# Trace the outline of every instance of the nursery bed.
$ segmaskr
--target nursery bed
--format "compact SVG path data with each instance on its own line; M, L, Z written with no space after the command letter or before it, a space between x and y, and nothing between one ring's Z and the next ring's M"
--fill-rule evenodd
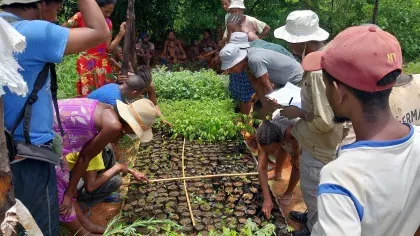
M183 181L178 181L159 182L147 184L139 183L132 179L130 182L129 189L122 214L127 223L133 222L138 219L149 219L153 217L159 219L170 219L183 226L181 232L187 235L207 235L209 231L221 232L224 227L240 231L249 219L261 227L269 223L275 224L276 230L276 235L288 235L285 220L274 197L275 206L272 212L272 219L266 220L261 210L262 202L262 195L257 175L251 176L223 177L204 179L186 180L187 188L196 225L192 225L190 214L184 189ZM187 141L185 145L185 176L192 176L256 172L255 161L245 146L242 142L228 142L213 144L202 144ZM182 155L183 139L172 139L160 132L156 132L153 142L140 145L137 160L134 165L138 170L146 174L149 179L158 179L182 177ZM162 235L165 231L164 227L152 232L146 228L140 228L139 233L143 234Z

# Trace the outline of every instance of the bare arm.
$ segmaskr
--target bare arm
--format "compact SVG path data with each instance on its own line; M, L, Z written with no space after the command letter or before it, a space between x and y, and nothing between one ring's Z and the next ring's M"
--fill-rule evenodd
M109 59L111 64L119 69L121 69L121 65L113 58L112 57Z
M143 93L148 95L148 99L153 102L153 103L155 106L159 104L157 104L157 99L156 92L155 88L153 84L150 85L150 86L143 91Z
M87 171L84 176L85 183L85 187L86 191L90 193L96 190L100 187L102 186L114 176L120 172L121 172L127 169L127 167L120 163L116 163L114 166L102 173L98 175L96 171Z
M112 53L119 44L124 37L125 36L126 28L126 22L123 22L120 26L120 30L117 36L111 42L111 37L108 41L108 45L107 50L108 53Z
M268 183L268 172L267 174L268 166L268 154L263 150L259 144L258 145L258 176L259 180L262 190L264 199L264 203L263 204L262 209L264 213L267 218L270 218L271 212L273 205L269 188Z
M180 50L183 55L185 55L185 51L180 40L177 40L177 43Z
M83 17L84 22L86 27L80 28L73 28L69 30L69 35L67 44L64 55L68 55L77 53L82 52L90 48L94 47L107 40L110 36L110 31L102 13L96 1L92 0L78 0L79 9Z
M166 57L167 53L168 40L166 40L164 45L164 49L161 55L161 57Z
M267 24L264 28L263 32L257 36L260 37L258 38L262 39L267 36L271 29Z
M87 143L87 145L83 148L79 154L79 157L72 171L68 187L64 195L73 196L79 181L86 171L88 165L92 158L99 154L105 147L109 143L114 141L120 135L122 127L115 114L110 110L106 110L101 121L103 129L102 127L99 133Z
M250 81L258 97L261 102L263 107L260 112L260 117L266 118L265 117L268 113L270 105L269 101L268 100L265 96L267 94L271 93L273 90L270 82L268 77L268 73L266 73L260 77L259 78L255 78L251 72L252 71L248 71L248 78Z

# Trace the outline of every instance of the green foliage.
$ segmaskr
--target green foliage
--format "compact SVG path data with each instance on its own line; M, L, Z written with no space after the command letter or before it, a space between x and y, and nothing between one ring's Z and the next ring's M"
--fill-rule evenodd
M159 106L166 119L172 123L172 131L175 137L181 135L190 140L196 139L210 141L219 141L232 140L237 138L241 128L236 125L235 121L239 118L238 114L234 113L234 104L232 100L221 100L205 99L203 100L190 100L168 101L160 101Z
M168 234L172 235L176 235L173 231L178 231L182 229L182 227L174 222L169 220L156 220L152 219L148 220L137 220L133 223L129 225L121 221L120 217L116 217L110 221L107 226L104 236L130 236L139 235L136 233L136 229L142 227L147 227L150 231L156 230L155 226L161 226L167 230Z
M169 99L173 100L188 99L202 99L206 98L219 99L228 99L229 97L227 88L228 78L225 76L218 75L212 70L203 70L199 72L191 72L187 70L176 72L169 72L163 67L161 67L153 70L153 82L156 88L156 92L160 99Z
M78 75L76 71L76 61L78 57L78 55L70 55L72 56L67 56L63 58L63 60L59 65L58 63L56 68L57 72L57 82L59 87L57 97L58 95L58 99L60 99L72 98L76 97L76 82L78 78Z
M268 224L261 228L260 228L250 219L248 219L243 229L239 232L236 231L236 230L223 227L221 235L216 233L214 230L211 230L208 235L211 236L263 236L270 236L275 235L275 225L273 224Z
M403 68L404 73L411 75L412 74L420 74L420 63L414 63L412 62L407 65L407 66Z

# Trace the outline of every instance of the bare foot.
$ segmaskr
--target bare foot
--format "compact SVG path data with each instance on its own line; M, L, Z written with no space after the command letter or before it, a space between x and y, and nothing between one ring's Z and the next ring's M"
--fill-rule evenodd
M288 206L290 204L293 197L293 194L284 194L283 196L278 199L279 200L279 204L286 206Z

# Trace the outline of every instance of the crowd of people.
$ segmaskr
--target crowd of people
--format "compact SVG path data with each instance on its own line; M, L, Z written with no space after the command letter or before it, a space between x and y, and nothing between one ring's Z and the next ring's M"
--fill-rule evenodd
M243 0L222 0L226 29L222 40L216 43L211 38L211 30L204 30L202 41L193 40L187 53L174 31L170 31L159 59L163 63L181 63L189 58L218 66L229 74L229 90L232 97L240 103L240 113L249 114L253 111L265 121L257 128L254 147L258 152L258 173L264 199L262 210L266 217L270 218L273 207L268 180L281 181L284 163L290 157L292 169L287 191L279 198L280 204L289 205L299 181L307 212L290 212L290 218L302 224L302 228L291 233L295 236L321 235L414 235L420 226L420 154L417 105L416 100L420 83L420 75L402 75L402 52L397 39L377 26L368 24L345 29L327 44L329 33L320 27L317 13L308 10L296 11L289 13L285 25L274 30L274 36L286 42L290 50L262 39L270 33L271 27L256 18L243 14L246 9ZM78 0L79 12L61 26L54 24L63 0L2 0L0 16L26 38L27 48L15 57L23 69L19 71L28 86L29 94L23 97L6 88L3 96L5 127L11 136L9 149L11 165L15 195L27 207L44 235L59 235L59 221L75 235L102 234L105 229L93 223L83 214L82 206L90 207L103 201L119 201L117 191L122 183L120 174L131 173L138 181L147 181L147 176L128 166L118 147L118 141L125 135L145 143L153 140L152 126L161 115L158 105L150 71L156 49L147 32L140 34L138 43L135 47L142 66L128 65L129 75L120 74L124 52L119 45L125 34L125 23L121 24L118 34L112 39L110 14L114 11L115 0ZM57 81L54 64L60 62L64 56L78 53L76 98L57 100ZM289 82L301 88L301 106L281 106L266 97L269 93L284 87Z

